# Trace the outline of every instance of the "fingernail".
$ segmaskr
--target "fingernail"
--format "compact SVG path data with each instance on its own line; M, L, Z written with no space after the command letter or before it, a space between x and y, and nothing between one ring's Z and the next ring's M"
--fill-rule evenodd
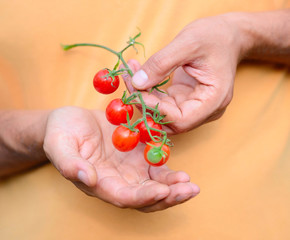
M134 75L132 79L132 82L135 87L141 87L147 82L148 78L147 74L142 70L138 70L140 71L137 71Z
M77 175L79 180L88 186L89 184L89 180L87 175L84 171L80 170L78 173L78 175Z
M191 184L192 190L193 190L194 196L200 193L200 189L199 186L198 186L195 184Z
M184 196L179 196L181 195L178 196L175 198L176 202L181 202L183 201L188 197Z
M168 194L162 193L164 194L159 194L155 197L155 201L158 201L165 198L165 196L166 198Z

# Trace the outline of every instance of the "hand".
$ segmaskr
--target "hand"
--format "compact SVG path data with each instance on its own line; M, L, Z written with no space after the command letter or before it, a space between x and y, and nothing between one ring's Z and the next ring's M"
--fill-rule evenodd
M214 17L201 19L191 23L182 30L170 44L149 58L142 67L137 61L133 60L129 61L128 63L135 73L132 79L127 75L123 77L129 91L140 90L146 90L166 79L170 74L174 72L171 85L167 90L168 95L160 93L156 91L151 94L143 91L143 97L147 105L154 107L158 102L161 113L166 115L165 121L174 121L168 125L168 133L178 133L187 131L207 122L215 120L222 116L231 100L233 95L233 88L237 64L242 53L242 38L237 27L231 24L225 16L218 16Z
M127 207L139 209L141 211L148 212L162 210L188 200L198 194L199 190L198 186L191 183L188 175L183 172L177 172L170 170L167 166L159 167L150 167L144 159L143 154L144 147L141 143L134 151L123 153L118 151L112 146L111 137L114 126L110 125L105 118L103 113L99 111L90 111L85 109L74 107L65 107L53 111L48 118L47 127L44 142L44 149L47 156L54 165L64 177L71 181L80 189L88 195L97 197L118 207Z

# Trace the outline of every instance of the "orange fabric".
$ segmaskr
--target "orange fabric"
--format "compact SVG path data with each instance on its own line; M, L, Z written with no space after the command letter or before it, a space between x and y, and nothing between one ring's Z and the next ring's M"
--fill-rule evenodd
M290 76L288 68L267 64L244 63L238 68L233 101L222 118L188 133L173 137L175 146L168 164L172 169L185 170L190 174L193 181L201 187L201 192L198 197L185 204L160 212L145 214L127 209L119 209L94 198L88 197L63 178L50 164L0 182L0 239L119 239L161 239L201 239L205 240L220 239L224 240L241 239L253 240L262 239L290 239L290 145L289 141L290 123ZM116 50L121 49L129 37L137 33L137 26L142 30L142 41L146 47L146 55L150 56L168 43L187 23L198 18L233 11L262 11L290 7L290 0L265 0L261 1L239 0L235 1L225 0L214 1L166 0L82 0L21 1L0 1L0 20L1 24L0 39L0 108L5 109L19 109L53 108L68 105L103 109L108 101L116 96L120 96L124 89L124 85L114 94L108 96L97 94L92 87L92 78L97 69L114 65L115 57L103 50L90 48L80 48L67 52L62 51L60 43L88 42L104 44ZM136 58L144 62L142 54L136 55L132 49L125 55L126 59Z

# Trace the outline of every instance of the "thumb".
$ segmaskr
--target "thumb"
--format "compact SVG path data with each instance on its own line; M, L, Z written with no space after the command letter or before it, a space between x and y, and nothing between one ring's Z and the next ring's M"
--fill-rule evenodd
M143 90L148 89L156 85L161 82L174 71L177 67L182 65L186 56L184 56L184 52L180 51L179 43L175 44L175 41L174 41L168 45L164 48L150 57L144 64L134 75L132 79L132 84L136 89Z
M59 158L55 159L58 164L57 168L63 176L69 180L74 181L79 181L83 183L89 187L94 187L97 183L97 175L96 171L94 167L91 163L84 159L79 156L67 156L69 157L64 157L60 160Z
M44 146L45 150L47 156L53 164L64 177L69 180L74 181L78 181L82 182L89 187L94 187L97 183L97 173L95 167L88 161L81 156L79 152L69 147L64 152L62 148L56 146L62 146L60 145L54 145L53 149L49 146Z

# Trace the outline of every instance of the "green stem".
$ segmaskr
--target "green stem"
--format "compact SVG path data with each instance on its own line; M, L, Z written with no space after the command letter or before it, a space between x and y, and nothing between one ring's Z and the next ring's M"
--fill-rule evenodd
M141 105L142 105L142 117L143 115L142 120L143 120L147 130L150 137L154 142L159 142L157 141L156 141L154 137L152 135L150 130L157 131L159 132L164 136L161 147L163 146L167 139L167 133L164 131L157 129L149 127L146 116L146 111L147 107L144 101L141 93L139 91L137 94L138 98L139 97ZM156 112L156 109L155 110Z
M148 126L149 128L149 130L156 131L156 132L160 132L163 136L162 144L161 144L160 148L162 148L162 147L165 143L167 139L167 133L165 131L154 128ZM148 132L150 136L153 140L155 143L154 139L155 140L153 136L151 135L151 131Z
M135 120L137 121L133 123L132 126L134 128L140 123L143 121L143 118L139 118L141 119Z
M130 45L127 45L124 49L119 52L122 53L130 47L132 46L132 44L128 44Z
M167 133L164 131L150 127L149 126L146 118L147 114L146 110L150 110L154 112L154 113L159 112L157 108L152 108L147 106L144 101L140 92L136 92L138 93L134 93L128 98L130 99L127 104L140 104L141 102L142 108L142 113L143 117L135 122L135 123L131 125L130 122L129 116L127 113L127 122L128 120L127 126L129 129L134 130L135 126L139 124L140 122L144 121L147 130L150 137L154 142L158 142L155 138L151 133L151 130L159 132L163 135L162 144L159 148L161 149L164 144L166 143L167 137ZM62 45L63 50L68 50L75 47L84 46L88 46L102 48L112 53L118 57L118 61L114 68L114 71L119 72L115 70L118 68L120 61L122 62L126 69L126 70L131 77L133 76L133 72L132 71L124 59L122 55L125 50L134 45L134 44L130 43L123 49L119 52L117 52L110 48L102 45L97 44L83 43L77 43L79 44L66 45ZM140 99L140 103L136 102L137 103L130 103L130 101L137 97ZM134 37L134 40L139 36L141 35L139 34Z
M118 61L121 60L124 65L128 70L128 72L132 78L133 74L133 73L124 59L122 55L123 51L117 52L110 48L102 45L97 44L85 43L77 43L79 44L66 45L62 45L62 46L64 50L68 50L75 47L84 46L88 46L101 48L106 50L112 53L118 57ZM129 46L131 46L130 44Z
M75 47L82 46L90 46L95 47L102 48L109 51L114 54L118 57L119 57L119 53L108 47L101 45L97 44L85 43L77 43L79 44L66 45L62 45L62 46L64 50L68 50Z
M128 70L128 74L129 73L131 77L133 77L133 73L124 59L122 55L124 49L122 51L118 52L117 52L110 48L99 44L87 43L75 43L77 44L67 45L62 45L62 48L66 51L72 48L79 47L93 47L102 48L114 54L118 57L118 61L121 60L124 65ZM132 45L128 45L129 47Z
M129 69L127 71L132 78L133 76L134 75L132 71L124 59L122 55L122 52L118 52L117 55L118 53L119 58L122 62L124 65L126 69Z
M158 112L159 110L155 108L152 108L148 106L145 107L149 110L150 110L154 112Z
M120 62L120 58L118 58L118 60L115 66L114 67L114 71L115 69L116 71L119 66Z

